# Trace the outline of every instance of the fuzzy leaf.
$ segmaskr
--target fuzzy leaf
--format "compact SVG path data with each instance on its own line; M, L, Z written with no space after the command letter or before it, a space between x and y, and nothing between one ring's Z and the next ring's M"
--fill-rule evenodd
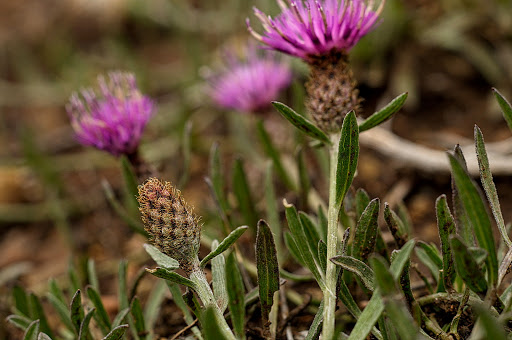
M387 201L384 206L384 218L398 247L402 247L406 242L408 238L408 234L406 228L403 223L399 217L395 212L391 210Z
M374 198L368 205L362 214L360 219L359 219L355 233L354 241L352 251L354 258L366 262L370 254L374 251L378 229L378 219L380 202L378 198Z
M317 127L302 116L289 107L282 103L274 101L272 104L279 112L279 113L301 131L309 136L326 144L331 144L331 143L327 135Z
M226 285L225 268L225 259L223 254L219 254L219 255L213 258L211 266L212 276L212 283L214 295L218 305L223 313L227 307L228 302L228 298ZM212 251L216 249L219 245L217 240L213 240L211 247Z
M110 319L102 302L99 294L94 287L88 285L87 290L87 296L94 306L97 312L94 314L94 318L99 327L102 331L105 336L111 328Z
M474 237L471 221L466 211L462 202L452 173L451 183L452 191L453 210L453 214L457 232L462 238L467 245L474 245L475 242ZM463 169L466 173L468 172L467 165L465 158L463 154L462 150L459 145L456 145L454 149L453 154L456 160L461 164Z
M41 303L38 297L32 292L29 296L29 302L31 313L31 317L35 320L39 320L39 330L53 337L53 334L48 323L45 312Z
M377 112L376 112L369 117L359 125L359 131L360 133L367 130L379 125L387 120L402 107L405 102L407 98L408 94L407 92L401 94L394 99L387 105L383 108Z
M332 258L331 260L333 263L357 275L361 280L367 289L374 291L375 286L374 279L374 274L371 268L369 267L363 262L353 257L349 256L340 255Z
M360 188L356 191L355 200L356 220L359 220L364 211L370 202L370 198L368 194L364 189Z
M147 336L149 332L146 330L146 326L142 309L140 302L136 296L132 301L131 306L131 312L134 319L134 321L135 329L138 335L141 339L145 339Z
M359 132L357 124L357 120L354 112L350 111L344 118L338 148L338 154L336 174L336 191L335 206L341 206L346 193L352 183L357 167L359 151Z
M305 237L308 242L308 246L313 257L318 264L319 261L317 248L320 237L318 233L317 228L315 224L307 214L301 211L299 213L299 218Z
M89 326L90 321L93 316L95 313L95 308L93 308L88 311L83 320L80 326L80 329L78 339L81 340L87 340L88 337L90 337Z
M312 323L311 324L306 337L305 340L314 340L318 339L322 330L323 318L324 302L323 298L317 310L317 312Z
M20 314L20 313L24 316L29 317L30 313L27 294L23 288L16 284L13 288L12 292L14 300L14 305L18 312L20 312L16 314Z
M157 277L173 282L183 285L195 290L196 287L194 282L186 278L175 272L169 270L165 268L157 267L156 269L152 269L146 268L146 271Z
M210 149L209 162L209 179L207 182L211 183L211 188L215 199L221 210L225 215L231 209L224 193L224 183L221 168L221 160L219 152L218 144L214 143Z
M37 336L39 332L39 320L34 320L27 328L24 334L23 340L37 340Z
M321 239L318 243L318 255L319 263L323 273L327 272L326 271L327 250L327 246L325 242L322 240Z
M284 234L284 239L286 248L290 253L295 260L300 264L305 267L306 266L304 260L298 247L294 239L294 238L290 232L286 231Z
M266 325L268 320L268 315L273 304L273 300L274 292L279 291L279 269L276 250L272 233L268 225L264 220L260 220L258 224L258 230L256 238L256 259L259 293L262 311L263 325Z
M476 152L479 166L480 178L494 217L502 237L508 248L512 248L512 242L508 236L507 231L503 217L497 192L493 179L486 150L482 133L480 129L475 125L474 137L475 139Z
M6 322L7 321L13 325L24 331L27 329L31 322L32 321L28 318L24 316L16 315L12 314L14 315L10 315L6 318Z
M473 257L468 248L464 244L458 236L452 236L450 239L450 243L454 258L457 272L470 289L477 293L485 293L487 289L487 284L484 274Z
M202 316L202 329L204 333L204 338L207 340L222 339L226 339L221 329L220 322L217 315L214 310L212 305L207 307Z
M492 90L501 108L504 118L506 122L512 132L512 107L511 105L502 95L496 88L493 88Z
M265 203L267 218L267 220L273 234L275 240L276 250L278 254L278 258L282 256L282 228L278 210L276 195L273 182L273 166L271 162L269 162L266 168L265 175Z
M238 203L240 211L243 217L246 224L251 226L256 225L257 221L257 215L250 190L246 175L243 167L243 163L241 159L237 158L234 162L232 182L232 189Z
M144 244L143 246L145 250L157 264L159 266L167 269L170 270L178 269L179 265L178 261L163 253L157 248L155 246L148 244Z
M84 318L84 312L82 307L81 292L80 290L77 290L72 299L70 307L70 317L77 334L79 334L80 328L80 326Z
M138 181L132 166L130 162L124 154L121 158L121 164L122 174L127 195L131 205L137 208L138 204L136 197L138 196Z
M244 298L245 296L243 282L236 258L234 253L230 253L226 260L226 279L228 295L229 298L228 305L231 315L235 335L239 338L244 338L245 310Z
M130 306L119 311L117 315L115 317L112 323L112 330L118 328L125 319L129 313L130 311Z
M71 320L68 308L67 306L51 293L48 293L47 296L48 300L52 306L53 306L60 318L62 322L71 333L72 333L76 330L75 329Z
M453 281L455 278L455 270L450 245L449 237L456 233L454 220L450 212L445 195L440 195L436 201L436 212L438 228L441 244L441 248L443 260L443 281L445 289L451 289L453 286Z
M457 159L449 153L449 158L452 169L454 179L461 201L468 216L472 222L473 228L480 247L484 248L489 254L486 262L489 281L493 285L497 282L498 276L498 264L493 236L489 217L476 186Z
M120 340L122 339L124 334L129 327L129 325L128 324L124 324L116 327L108 334L102 339L105 340Z
M99 282L95 265L95 261L93 259L89 258L87 261L87 270L88 280L91 286L93 286L98 292L99 290Z
M235 243L238 239L248 228L247 226L240 226L231 232L219 245L216 249L211 251L207 256L203 258L200 264L201 268L204 268L209 261L218 255L222 253L228 249L231 245Z

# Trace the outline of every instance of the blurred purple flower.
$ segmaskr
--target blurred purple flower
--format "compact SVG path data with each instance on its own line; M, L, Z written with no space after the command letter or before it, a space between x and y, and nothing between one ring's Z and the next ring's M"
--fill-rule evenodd
M257 51L252 45L248 47L245 60L241 60L231 55L227 55L226 70L210 79L211 88L210 95L217 105L224 108L237 110L245 112L260 112L270 107L271 101L276 100L280 92L290 85L292 78L292 72L288 64L279 60L273 53L266 51Z
M141 94L136 84L135 76L130 73L110 72L108 83L103 76L98 77L100 93L96 94L92 89L85 89L81 91L81 96L77 93L73 93L66 108L77 139L82 145L92 146L110 153L115 156L124 154L129 155L136 152L144 129L148 121L154 113L154 103L150 98Z
M332 52L348 52L358 41L375 27L379 16L382 11L385 0L382 0L378 8L373 10L374 1L370 0L368 5L365 0L286 0L290 5L285 5L285 0L277 0L282 10L281 14L273 19L254 7L255 14L261 22L265 31L262 35L255 32L249 25L249 21L247 20L248 29L254 37L271 48L309 61L311 57L326 55Z

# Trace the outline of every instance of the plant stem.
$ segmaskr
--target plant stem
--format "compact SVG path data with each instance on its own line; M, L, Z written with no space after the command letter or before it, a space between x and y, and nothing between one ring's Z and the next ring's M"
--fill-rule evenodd
M336 265L328 259L336 256L338 239L337 235L338 229L338 217L341 206L336 206L335 200L336 198L336 176L338 153L338 147L340 134L331 135L332 144L329 151L330 155L329 194L327 239L327 255L326 264L325 287L323 292L325 304L323 315L323 322L322 339L329 340L334 338L335 324L336 290L337 277L336 276Z
M217 321L219 322L219 326L225 339L232 340L236 340L227 323L222 312L218 306L212 291L205 276L203 271L200 268L191 272L189 279L197 285L195 290L201 301L205 307L212 306L214 311L217 315Z

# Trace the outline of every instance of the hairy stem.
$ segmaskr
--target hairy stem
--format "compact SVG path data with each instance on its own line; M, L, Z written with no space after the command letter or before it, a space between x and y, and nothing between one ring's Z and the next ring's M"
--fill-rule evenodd
M323 292L325 305L323 315L324 323L323 321L322 339L334 339L335 323L336 291L337 276L335 264L328 259L336 256L337 250L338 215L341 207L336 205L335 201L336 195L336 174L338 154L338 144L339 134L331 135L332 146L330 148L330 165L329 188L328 224L327 237L327 249L326 270L324 290Z

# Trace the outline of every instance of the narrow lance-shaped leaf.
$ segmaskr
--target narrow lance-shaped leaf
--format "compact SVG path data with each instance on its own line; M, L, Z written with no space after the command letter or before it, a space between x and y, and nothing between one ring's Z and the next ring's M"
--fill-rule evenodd
M265 128L262 120L259 120L257 124L257 130L262 146L267 157L271 159L273 163L276 172L283 182L288 188L292 190L296 190L296 186L290 177L289 172L285 169L283 164L281 160L281 156L279 152L273 143L268 133Z
M87 289L87 296L94 306L97 312L94 314L94 318L99 327L102 331L105 336L111 328L110 319L102 302L99 294L94 287L90 286Z
M145 250L157 264L159 266L167 269L172 270L179 268L179 264L178 261L163 253L154 246L149 244L144 244L143 246Z
M479 245L487 251L489 255L486 261L488 278L490 283L494 285L497 281L498 277L498 264L493 236L490 221L486 210L477 188L469 176L464 170L463 167L455 157L450 154L448 154L455 182L461 201L468 216L472 222L473 228Z
M24 316L29 317L30 315L28 300L27 294L23 288L16 284L13 288L12 292L14 300L14 304L18 312L17 314L21 313Z
M406 243L408 238L408 234L405 227L403 223L396 213L390 209L389 204L386 202L384 205L384 218L399 249Z
M95 313L95 308L93 308L88 311L83 320L80 326L80 329L78 339L81 340L85 340L89 338L90 336L89 328L89 324L91 319Z
M149 332L146 329L145 321L142 309L140 302L136 296L132 301L131 306L131 311L132 315L133 315L135 328L140 339L146 339L147 336Z
M377 198L370 202L362 214L357 226L355 233L354 243L352 249L352 255L357 259L366 262L370 254L374 251L378 229L378 220L380 200Z
M146 271L157 277L186 286L192 289L193 289L197 288L194 282L176 273L165 268L163 268L157 267L156 269L152 269L146 268Z
M211 251L207 256L203 258L200 264L201 268L204 268L209 261L218 255L222 253L228 249L231 245L235 243L238 239L248 228L247 226L240 226L231 232L219 245L216 249Z
M452 254L451 253L449 237L455 234L455 224L449 209L445 195L440 195L436 201L436 210L438 229L441 242L441 248L443 260L443 280L444 286L449 292L453 287L453 281L455 277L455 271Z
M29 296L29 301L32 319L39 319L39 330L51 336L54 336L51 330L41 303L38 297L32 292Z
M394 99L387 105L383 108L377 112L376 112L369 117L359 125L359 131L360 133L364 131L368 130L378 125L379 125L387 120L402 107L405 102L407 98L408 94L407 92L401 94Z
M205 310L202 316L202 329L206 340L221 339L225 339L224 335L220 327L220 321L218 318L217 313L215 313L213 306L209 305Z
M487 289L487 283L484 274L472 256L468 249L457 236L452 236L450 239L451 249L452 249L457 272L470 289L477 293L483 294Z
M211 148L209 158L209 174L212 188L216 199L220 207L222 212L226 214L230 209L229 203L225 197L224 192L224 183L221 170L221 165L222 163L220 157L218 145L217 143L214 143Z
M123 336L126 331L129 327L129 325L128 324L124 324L116 327L108 334L102 339L105 340L118 340L122 339Z
M240 339L245 339L244 325L245 323L244 287L240 271L238 267L237 261L234 253L233 252L228 255L226 262L226 278L229 301L228 305L231 315L235 335Z
M131 207L137 207L138 205L136 197L138 196L138 181L131 164L127 157L123 155L121 158L121 168L125 187L127 196Z
M315 222L313 222L309 215L301 211L299 213L299 219L311 253L316 262L319 263L318 253L317 248L320 238Z
M255 205L253 201L246 175L243 167L243 163L241 159L237 158L234 163L232 183L233 185L232 189L235 196L238 202L240 211L241 211L245 223L249 225L256 225L257 221L257 214L255 210Z
M37 336L39 332L39 320L35 320L28 326L24 334L23 340L37 340Z
M452 190L453 214L457 232L462 238L467 245L474 245L475 243L473 231L470 218L465 210L463 203L461 199L452 174L451 184ZM462 150L458 144L457 144L454 149L453 155L457 161L461 164L463 169L466 173L468 172L467 165L465 158L463 154Z
M81 302L81 291L77 290L73 297L70 307L70 314L71 320L75 328L76 332L76 334L79 334L80 328L82 322L84 317L84 313Z
M368 194L364 189L360 188L356 191L355 200L356 219L359 220L363 212L366 208L370 202L370 198Z
M318 339L322 330L323 317L324 303L323 298L320 304L320 305L312 323L309 329L306 337L305 340L313 340Z
M512 108L511 104L507 101L497 89L493 88L492 90L501 108L504 118L506 122L512 132Z
M31 322L31 321L28 317L17 315L12 314L7 317L6 320L8 322L15 326L24 331L27 329Z
M258 223L258 230L256 240L256 259L259 293L262 311L263 327L267 328L268 316L273 303L274 292L279 291L279 269L276 250L272 233L269 227L265 221L261 220Z
M322 142L327 144L331 144L331 143L327 135L317 127L302 116L286 105L275 101L271 103L279 112L279 113L301 131L309 136Z
M211 266L212 276L212 283L214 295L218 305L222 313L227 308L228 302L228 297L226 285L225 266L225 259L223 254L219 254L219 255L213 258ZM217 248L219 244L217 240L213 240L211 247L212 251L213 251Z
M346 193L352 183L357 167L359 151L359 132L357 124L357 120L354 111L350 111L345 117L343 121L338 148L338 154L336 174L336 191L335 206L341 206Z
M192 121L188 120L184 126L183 132L182 139L183 169L181 178L180 178L178 187L184 187L189 179L190 168L191 150L191 141Z
M497 192L493 179L486 150L482 133L476 124L474 134L476 150L480 173L480 178L486 195L491 207L492 212L502 237L508 248L512 248L512 242L508 236L504 220L502 214Z
M333 263L355 274L360 278L363 283L369 290L373 291L375 287L374 280L374 274L371 268L361 261L353 257L349 256L340 255L333 258L331 260Z
M273 165L270 161L267 165L265 173L265 202L266 206L267 220L274 236L275 240L276 250L279 257L283 256L281 248L282 248L282 237L281 235L282 231L281 222L279 216L275 190L274 191L273 176Z

